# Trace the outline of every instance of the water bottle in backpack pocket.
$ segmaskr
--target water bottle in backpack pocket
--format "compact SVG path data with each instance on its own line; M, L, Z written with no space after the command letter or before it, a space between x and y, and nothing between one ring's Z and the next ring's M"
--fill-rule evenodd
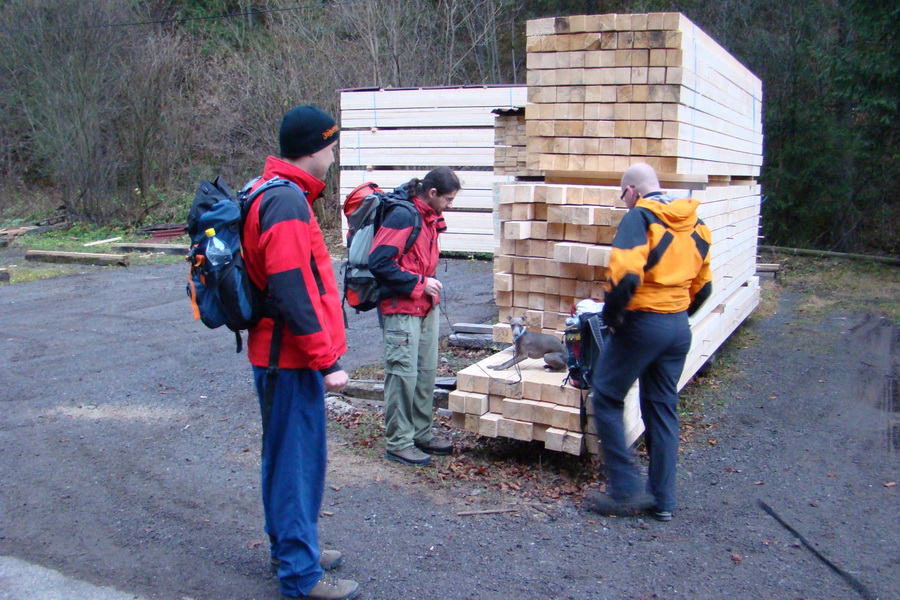
M192 265L188 287L188 293L194 305L195 318L199 318L207 327L217 328L223 325L234 331L252 328L259 320L258 300L255 296L257 293L244 270L244 266L238 245L235 251L227 240L229 236L218 234L214 228L209 228L205 231L206 239L194 247L189 257Z

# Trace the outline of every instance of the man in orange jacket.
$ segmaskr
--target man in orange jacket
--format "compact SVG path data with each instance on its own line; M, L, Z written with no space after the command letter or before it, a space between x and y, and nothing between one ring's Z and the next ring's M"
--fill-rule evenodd
M347 600L358 595L359 585L351 580L322 580L322 573L341 564L341 553L331 550L320 551L317 528L324 488L327 455L326 442L325 391L342 391L349 378L337 361L347 350L340 300L331 260L311 205L326 186L323 181L332 163L339 130L333 118L315 106L298 106L284 115L279 134L281 157L268 156L258 187L276 176L296 185L272 187L253 203L244 226L243 255L248 273L258 289L265 291L266 317L249 332L248 350L260 403L263 425L262 496L273 567L277 568L283 597Z
M711 294L710 248L712 233L697 215L698 201L690 198L677 198L662 193L656 172L646 163L637 163L624 172L621 182L622 198L629 210L619 226L613 242L605 300L602 316L611 333L593 370L593 399L597 426L604 453L608 478L608 492L591 497L592 508L598 512L613 513L636 509L652 509L653 516L662 521L671 520L675 506L675 478L679 436L677 387L691 343L691 334L688 319ZM640 384L640 406L645 428L645 441L650 460L648 480L643 490L639 471L626 444L623 420L624 397L637 379Z

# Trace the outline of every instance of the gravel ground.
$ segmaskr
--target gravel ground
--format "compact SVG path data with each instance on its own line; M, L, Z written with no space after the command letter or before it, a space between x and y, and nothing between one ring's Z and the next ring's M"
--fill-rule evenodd
M719 403L707 416L709 427L683 448L678 481L681 507L672 522L595 515L568 499L547 506L512 494L487 494L475 505L463 501L475 495L477 482L435 484L419 472L350 448L335 428L322 525L323 543L346 553L339 575L360 581L366 599L454 599L852 598L861 596L756 503L762 499L822 553L879 598L900 598L900 553L897 541L897 486L900 445L897 387L900 339L897 326L875 315L838 313L816 316L799 311L801 296L783 290L775 315L746 323L727 384L714 391ZM149 598L180 600L278 598L276 579L269 574L258 485L259 417L245 355L236 355L227 332L208 330L190 320L183 264L86 270L83 274L0 287L0 402L0 553L47 567L84 581ZM441 277L449 292L445 333L451 322L487 322L497 313L491 301L491 263L451 259ZM343 362L347 370L381 360L381 343L374 315L350 315L350 353ZM460 517L459 510L512 507L516 512ZM28 599L42 598L39 588Z

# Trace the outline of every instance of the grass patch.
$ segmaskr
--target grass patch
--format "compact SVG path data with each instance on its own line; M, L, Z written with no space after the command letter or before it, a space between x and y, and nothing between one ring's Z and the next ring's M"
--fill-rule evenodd
M16 239L17 244L31 250L39 250L73 252L104 252L107 245L85 247L83 244L121 236L123 242L146 241L146 235L134 233L126 229L110 227L93 227L81 224L76 224L69 228L39 233L27 234Z
M804 296L797 311L814 316L820 316L836 310L851 312L876 313L885 315L895 324L900 324L900 267L860 260L781 255L777 257L782 266L782 272L779 276L780 284L786 290L798 293Z
M110 249L111 243L127 243L148 242L147 234L122 228L110 227L95 227L77 223L71 228L40 233L31 233L15 238L9 248L0 249L0 266L9 268L11 284L22 283L49 278L93 272L98 269L124 267L104 267L73 263L56 263L25 260L25 253L29 250L36 250L85 253L117 253ZM134 266L183 263L184 257L156 252L132 252L130 256L130 264ZM108 239L121 236L119 241L101 245L84 247L85 243ZM185 235L167 241L166 243L186 245L190 243L189 237Z
M62 276L80 274L87 272L84 265L76 265L37 263L28 262L20 265L11 265L9 270L10 276L10 284L24 283L34 281Z

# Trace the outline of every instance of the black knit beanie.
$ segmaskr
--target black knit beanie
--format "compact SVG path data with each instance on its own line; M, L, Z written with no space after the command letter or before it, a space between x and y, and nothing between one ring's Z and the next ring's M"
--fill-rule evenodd
M280 151L281 157L294 159L316 153L338 139L339 135L339 129L334 119L320 108L310 105L294 107L284 115L279 132Z

